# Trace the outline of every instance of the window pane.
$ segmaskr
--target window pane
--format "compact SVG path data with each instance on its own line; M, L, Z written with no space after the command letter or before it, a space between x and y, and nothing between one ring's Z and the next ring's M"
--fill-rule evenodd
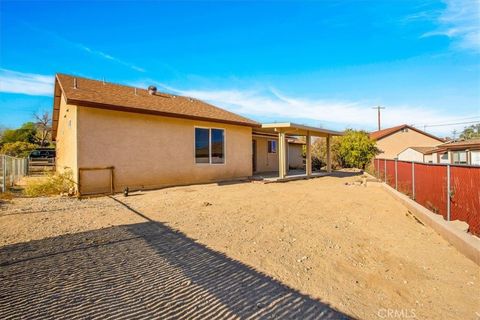
M195 128L195 159L196 163L209 163L209 129L199 128Z
M268 153L276 153L276 141L272 140L269 140L268 143Z
M224 163L224 130L222 129L211 129L211 145L212 143L211 150L211 155L212 163Z

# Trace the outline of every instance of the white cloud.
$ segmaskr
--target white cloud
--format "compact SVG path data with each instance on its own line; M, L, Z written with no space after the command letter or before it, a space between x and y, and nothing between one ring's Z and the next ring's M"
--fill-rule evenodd
M218 90L178 89L163 84L159 84L163 89L176 94L192 97L209 102L215 105L246 116L259 120L267 118L282 121L298 122L318 126L319 124L339 130L351 128L370 130L375 130L377 123L377 114L373 103L369 101L357 101L305 98L286 95L274 88L262 89L234 89ZM54 76L18 72L0 68L0 92L15 93L42 96L53 96L53 90ZM387 105L382 114L382 128L403 124L429 124L448 123L452 122L452 115L442 114L432 108L420 107ZM429 132L441 135L449 135L453 129L461 130L464 125L439 127L426 128ZM145 88L156 81L150 79L129 84L135 86ZM457 118L471 115L453 114ZM480 114L476 115L480 118Z
M35 32L44 34L51 38L52 38L68 46L80 49L94 56L105 59L110 61L115 62L124 66L132 69L139 72L146 72L146 70L136 65L123 60L101 51L96 50L81 43L69 40L58 34L47 30L36 27L26 22L23 22L27 27L31 29Z
M377 125L377 112L373 108L374 104L368 101L347 101L324 99L316 99L288 96L273 88L266 90L181 90L164 85L160 85L165 89L178 94L192 97L209 102L220 107L224 107L233 112L242 114L257 119L266 117L280 121L304 122L309 121L311 125L323 124L327 126L332 126L336 129L343 129L349 127L368 130L375 130ZM386 109L382 111L382 128L401 124L436 123L445 123L451 121L452 115L441 114L432 108L407 106L409 105L398 106L388 105ZM426 130L438 134L448 134L452 128L434 127ZM463 116L456 113L455 117Z
M146 70L135 65L119 59L101 51L95 50L91 48L79 43L75 43L65 39L62 39L65 41L91 54L117 63L123 65L136 71L143 72Z
M444 0L447 7L436 16L436 22L438 25L438 29L423 34L422 37L441 36L446 36L453 40L454 46L458 49L480 52L480 0Z
M5 69L0 69L0 92L15 93L30 95L43 96L53 96L53 89L54 77L53 76L18 72Z

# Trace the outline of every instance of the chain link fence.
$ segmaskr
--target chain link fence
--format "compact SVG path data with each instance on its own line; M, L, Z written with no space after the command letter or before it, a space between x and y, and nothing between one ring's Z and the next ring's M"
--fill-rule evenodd
M13 157L6 155L0 155L0 192L6 192L17 183L20 179L28 174L28 158L19 158Z

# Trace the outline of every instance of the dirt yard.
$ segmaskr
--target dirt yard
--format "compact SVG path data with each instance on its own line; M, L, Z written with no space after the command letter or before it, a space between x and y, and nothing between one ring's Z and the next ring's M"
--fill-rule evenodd
M0 295L6 297L15 292L10 305L17 305L15 313L7 312L8 305L0 303L0 312L13 317L21 315L19 288L26 296L29 283L28 274L33 273L37 282L46 275L55 279L41 284L48 293L42 303L50 303L55 295L76 286L88 296L91 272L82 273L86 259L93 259L98 266L108 260L112 269L110 273L102 269L97 274L105 272L105 279L117 270L117 263L124 264L121 278L126 277L125 269L132 268L132 274L144 267L150 271L138 275L141 282L143 276L153 283L162 276L163 263L176 266L170 277L179 272L182 281L195 286L189 295L212 296L218 308L218 314L235 318L247 314L225 297L238 301L246 288L236 286L240 283L265 283L250 290L249 303L265 295L265 302L257 302L257 308L265 313L247 313L252 317L265 316L302 318L306 313L288 313L294 299L308 299L304 311L336 310L329 317L337 318L341 315L363 319L400 318L437 319L478 319L480 312L480 268L461 254L433 231L415 220L404 207L381 188L371 183L367 187L349 184L359 177L325 177L312 180L270 184L254 183L213 184L173 188L144 192L137 192L128 197L120 196L78 200L65 198L14 199L0 206L0 265L3 265L0 280L8 284ZM136 234L135 241L145 233L152 234L150 223L161 226L156 236L145 237L133 247L114 247L116 251L83 252L85 241L99 244L125 241L125 234ZM268 313L269 308L280 303L264 290L273 283L283 291L282 299L293 297L282 309ZM60 280L46 266L54 258L71 270ZM157 268L151 269L150 263L156 264L152 249L163 258ZM145 292L148 281L132 284L138 292ZM211 257L201 265L202 273L192 271L204 256ZM188 319L194 313L186 306L181 316ZM163 292L148 297L150 302L163 298ZM175 310L176 304L160 305L162 310ZM211 265L210 278L221 282L213 284L205 279ZM79 311L83 302L69 296ZM242 270L237 277L233 271L225 274L221 270L238 270ZM32 265L32 260L39 261L40 252L43 265ZM71 251L75 248L75 256L61 256ZM123 252L118 261L113 258L119 252ZM168 303L175 302L178 296L172 296ZM168 238L172 240L167 244L160 242ZM236 283L222 288L225 282ZM77 263L78 269L67 266ZM98 258L105 253L106 260ZM317 302L323 305L313 307Z

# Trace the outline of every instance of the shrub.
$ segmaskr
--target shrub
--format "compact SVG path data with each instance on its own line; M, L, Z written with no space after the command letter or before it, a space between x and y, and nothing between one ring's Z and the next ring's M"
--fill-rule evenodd
M324 138L318 138L313 142L311 151L312 155L312 170L319 170L326 165L326 150L326 142ZM333 169L337 168L342 167L342 163L339 161L341 160L338 155L338 148L340 141L339 137L331 137L331 158L332 162L331 164ZM306 157L306 147L304 146L303 156Z
M359 131L348 129L342 137L337 151L340 159L341 157L344 166L353 167L364 169L372 160L379 151L376 146L376 142L374 140L370 139L368 133L364 131Z
M7 129L3 130L2 135L0 142L0 145L19 141L23 142L34 143L38 140L36 139L37 129L35 123L31 122L28 122L23 124L20 128L16 129Z
M36 197L40 196L53 195L58 195L64 193L70 193L74 186L72 178L72 173L69 171L62 173L51 174L43 180L31 181L28 182L23 192L28 196Z
M312 156L312 170L316 171L320 171L322 167L324 167L326 164L323 160L316 156Z
M37 146L34 144L27 142L19 141L15 141L17 142L13 142L5 143L3 146L0 150L0 153L16 157L28 157L31 151L35 150Z

